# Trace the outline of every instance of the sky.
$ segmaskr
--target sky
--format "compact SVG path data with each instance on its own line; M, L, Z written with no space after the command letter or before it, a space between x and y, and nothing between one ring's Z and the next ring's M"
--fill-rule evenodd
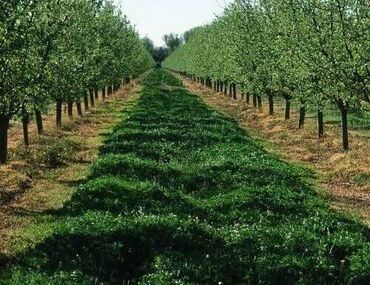
M122 7L123 13L126 14L131 22L136 28L142 37L146 36L153 40L154 44L158 46L164 45L162 38L163 35L171 32L181 34L194 27L212 22L216 15L222 13L225 6L233 0L115 0L116 4Z

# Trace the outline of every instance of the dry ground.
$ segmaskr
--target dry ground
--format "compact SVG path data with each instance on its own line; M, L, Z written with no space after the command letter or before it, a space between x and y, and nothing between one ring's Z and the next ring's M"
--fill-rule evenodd
M318 182L324 196L328 197L333 207L342 210L359 217L370 226L370 138L358 131L350 131L351 150L347 152L342 151L341 144L340 126L326 125L326 136L324 141L318 141L316 131L316 123L314 119L308 119L305 127L302 131L297 128L298 116L297 112L292 112L292 120L284 121L284 111L282 107L276 109L276 115L271 117L267 114L268 106L264 105L264 112L261 113L241 100L232 100L229 96L217 93L192 81L182 78L185 85L190 91L198 95L211 106L228 115L233 117L257 139L262 137L268 140L266 148L273 152L278 152L285 160L301 163L315 170L318 174Z
M88 172L89 163L97 157L102 140L101 133L108 132L112 126L121 120L123 110L134 104L140 93L140 80L137 80L126 86L104 101L98 101L96 107L85 113L83 117L70 120L66 117L62 129L56 129L55 125L54 112L50 112L44 119L46 133L42 137L36 136L36 127L33 122L30 127L31 145L28 151L22 145L22 135L21 126L15 122L10 132L10 155L11 159L8 165L0 167L0 266L5 263L8 258L27 245L36 243L38 239L43 237L48 228L41 225L43 221L50 219L48 212L62 207L74 192L77 186L84 181ZM58 151L61 147L66 157L53 157L53 151ZM63 164L52 169L48 164L50 162L62 160ZM65 143L59 147L60 142Z

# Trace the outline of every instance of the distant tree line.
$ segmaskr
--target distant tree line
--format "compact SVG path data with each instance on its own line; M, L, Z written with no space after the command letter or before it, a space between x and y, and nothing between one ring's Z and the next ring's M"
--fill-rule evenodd
M177 34L173 33L171 33L163 36L163 41L165 42L165 46L157 47L156 48L153 42L150 38L146 37L143 38L142 41L147 50L152 56L157 63L161 63L162 62L173 52L178 48L185 42L186 42L185 37L182 37Z

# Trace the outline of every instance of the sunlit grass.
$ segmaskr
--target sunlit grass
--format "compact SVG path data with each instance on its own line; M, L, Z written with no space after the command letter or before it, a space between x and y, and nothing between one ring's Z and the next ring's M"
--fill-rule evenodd
M347 284L365 284L370 281L370 257L369 230L358 222L332 211L309 183L313 173L301 167L292 165L267 152L231 119L206 106L198 97L188 93L177 79L165 72L157 70L147 78L141 96L136 105L106 139L99 159L92 165L89 178L63 209L54 214L59 217L52 234L34 248L23 254L17 263L9 269L0 284L215 284ZM166 88L162 86L173 86L178 88Z

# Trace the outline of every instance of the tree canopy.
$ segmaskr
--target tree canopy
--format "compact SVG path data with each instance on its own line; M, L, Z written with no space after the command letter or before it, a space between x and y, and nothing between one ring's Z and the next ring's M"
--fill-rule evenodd
M300 108L300 128L304 122L305 109L309 106L318 109L319 137L323 135L322 117L325 108L336 108L340 111L342 119L343 145L344 149L349 149L347 118L348 112L369 106L370 82L369 56L370 52L370 8L368 0L316 0L312 1L298 0L236 0L225 9L224 13L211 24L192 30L185 34L185 44L168 57L164 64L167 68L205 79L209 78L226 83L238 84L243 93L254 95L255 102L260 102L262 96L267 95L270 103L270 113L273 113L273 97L282 96L286 101L286 119L290 119L290 100L298 100Z
M45 110L53 101L61 103L69 103L78 101L85 96L88 89L99 89L119 84L124 77L136 76L148 69L154 64L152 56L148 53L134 28L115 6L110 1L98 0L50 0L46 1L36 0L32 1L21 0L17 1L1 1L0 6L0 153L0 162L5 162L7 157L6 147L7 143L7 131L9 127L9 121L16 116L22 117L25 122L34 110L38 113Z

